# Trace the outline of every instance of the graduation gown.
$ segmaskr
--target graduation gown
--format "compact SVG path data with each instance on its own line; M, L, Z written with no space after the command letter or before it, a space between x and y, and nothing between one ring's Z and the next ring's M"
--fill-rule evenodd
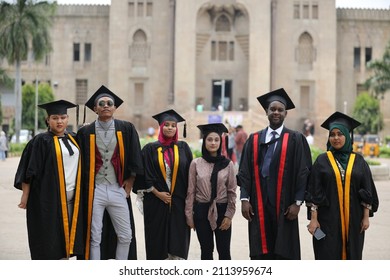
M303 200L308 180L311 164L311 156L310 149L302 133L290 130L284 127L273 155L270 166L270 173L268 182L268 188L265 188L265 184L264 180L261 176L261 168L266 149L265 141L266 129L250 135L244 146L238 174L237 175L237 182L240 187L249 197L254 213L252 221L248 223L249 233L250 257L253 258L264 254L273 253L287 259L300 259L300 247L298 219L290 221L284 215L287 207L294 203L296 199ZM277 222L276 236L272 236L272 233L268 230L270 222L264 219L265 208L270 204L275 210Z
M85 225L86 243L85 258L89 260L90 246L91 226L93 207L93 201L95 185L95 177L98 149L96 145L96 140L95 121L89 125L80 128L77 134L77 141L79 142L83 161L83 173L82 182ZM117 175L118 183L121 184L126 179L130 177L132 173L139 174L143 174L143 167L140 143L138 134L133 124L129 122L115 119L115 131L117 142L116 152L114 152L113 158L119 156L120 165L114 167L118 173ZM107 211L105 211L103 222L103 226L101 244L101 259L115 259L117 239L115 231ZM129 253L129 259L133 260L137 259L135 227L134 218L132 209L131 198L127 198L130 215L130 219L132 230L132 238Z
M171 204L166 204L150 192L145 192L143 199L143 209L146 251L146 256L148 260L160 260L168 258L168 253L187 260L190 240L190 229L186 223L185 212L185 199L187 194L189 166L192 160L192 152L186 142L180 141L174 146L174 161L172 173L172 178L171 191L167 186L165 178L165 167L161 143L157 142L146 144L142 151L145 169L145 176L143 182L138 182L135 191L153 187L160 191L172 193Z
M69 219L67 207L66 188L61 148L58 137L48 131L37 135L27 144L21 157L14 181L14 187L21 190L22 188L22 182L26 183L30 183L30 190L27 204L26 215L29 245L32 259L51 260L67 258L73 255L83 255L84 251L83 226L81 200L81 161L79 158L75 189L73 218ZM74 137L70 136L68 138L77 148L78 146Z
M308 187L307 202L311 202L318 206L317 218L321 228L325 232L326 237L320 240L313 239L313 246L315 255L315 259L338 260L343 259L343 247L346 260L347 259L361 260L364 242L365 232L360 233L362 217L364 209L361 202L372 205L372 211L370 211L370 217L378 210L379 202L376 189L369 166L361 155L353 153L354 157L353 163L351 157L346 169L347 170L345 184L339 179L340 186L338 186L336 177L341 178L337 165L335 167L336 171L332 168L331 160L325 152L318 157L313 165ZM343 202L341 205L339 198L341 193Z

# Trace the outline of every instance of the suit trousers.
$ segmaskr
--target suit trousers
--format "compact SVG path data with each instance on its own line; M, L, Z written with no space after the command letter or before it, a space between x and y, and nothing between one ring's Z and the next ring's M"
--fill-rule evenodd
M127 196L126 192L123 187L119 186L119 184L96 184L94 195L92 216L91 233L91 247L90 260L100 260L100 248L102 232L104 211L107 210L117 235L116 259L121 260L127 260L132 237L132 233L129 210L126 198Z

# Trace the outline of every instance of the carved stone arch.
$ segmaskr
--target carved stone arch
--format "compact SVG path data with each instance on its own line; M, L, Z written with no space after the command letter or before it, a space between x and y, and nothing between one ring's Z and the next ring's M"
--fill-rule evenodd
M316 58L316 49L314 46L314 42L313 38L309 32L307 31L303 31L305 32L302 32L298 39L298 45L296 51L296 61L297 61L299 65L303 65L312 68L312 65Z
M231 32L232 30L232 20L229 16L229 15L225 13L220 13L216 18L214 24L214 28L215 32Z
M142 28L138 28L138 29L133 30L129 46L129 57L132 61L132 65L135 66L146 66L146 63L150 56L150 44L148 41L148 37L146 33Z

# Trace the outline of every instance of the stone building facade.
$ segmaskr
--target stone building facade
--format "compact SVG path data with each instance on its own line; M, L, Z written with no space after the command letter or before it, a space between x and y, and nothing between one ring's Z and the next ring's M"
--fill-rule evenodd
M390 39L390 10L350 9L335 9L335 0L258 0L112 0L110 5L59 5L52 32L53 51L44 62L37 65L24 61L22 77L25 82L37 80L51 82L57 99L66 99L82 105L102 83L120 96L126 102L116 111L116 117L133 122L142 135L149 126L158 126L151 116L163 110L173 108L187 119L188 141L195 141L200 137L195 125L217 119L221 119L235 125L241 122L248 133L263 128L267 123L264 112L255 97L283 86L296 104L296 109L288 113L286 123L290 128L301 130L304 120L308 118L316 125L315 140L322 148L327 134L319 126L325 118L336 110L350 114L357 95L364 90L363 83L370 75L365 66L369 60L381 58L385 48ZM388 108L390 97L386 97L380 102L385 118L385 128L381 135L390 135L390 113L383 109ZM93 112L87 110L87 123L95 118ZM9 67L11 77L13 69ZM71 122L75 125L74 117Z

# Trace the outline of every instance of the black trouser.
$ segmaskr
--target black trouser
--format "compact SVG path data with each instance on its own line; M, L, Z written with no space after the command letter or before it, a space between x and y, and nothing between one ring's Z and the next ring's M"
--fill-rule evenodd
M274 253L276 239L278 228L278 222L276 214L275 197L276 196L274 188L274 186L270 186L269 181L269 177L266 178L262 177L261 178L262 189L264 190L263 200L264 210L264 222L266 231L267 239L267 246L269 250L269 253L251 257L252 260L282 260L286 258Z
M215 233L216 245L219 256L219 260L231 260L230 250L231 236L231 230L232 226L227 230L220 230L219 228L222 222L227 207L227 203L217 204L218 219L217 220L217 227L213 233L208 218L208 212L210 205L209 203L196 203L194 206L194 222L198 239L201 247L201 260L213 260L214 240L214 235Z

